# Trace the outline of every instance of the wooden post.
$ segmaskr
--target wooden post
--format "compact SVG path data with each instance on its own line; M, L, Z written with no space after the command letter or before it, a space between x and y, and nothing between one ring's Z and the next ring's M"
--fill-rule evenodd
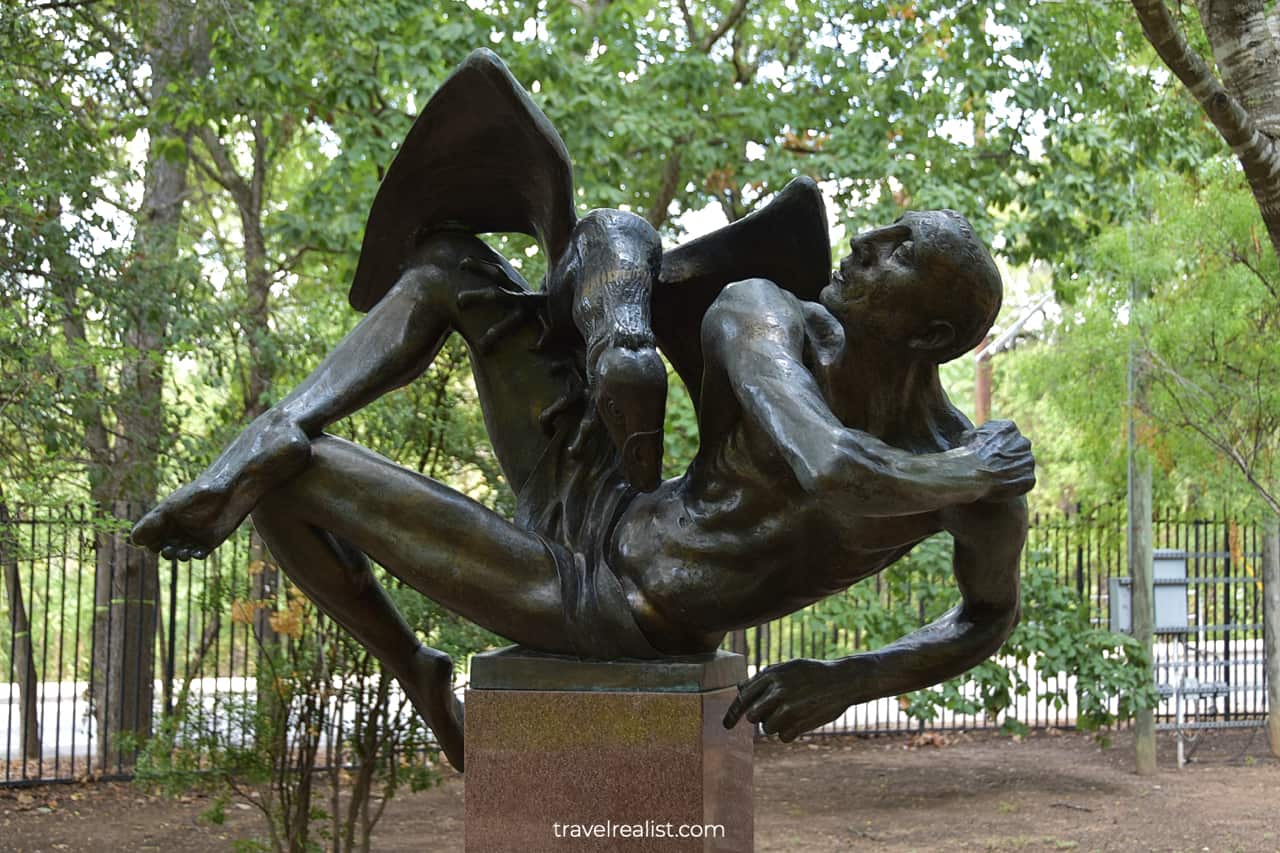
M980 426L990 419L993 372L992 357L983 358L982 353L993 340L995 336L989 335L976 349L975 370L975 415L974 420L975 426Z
M1154 684L1154 626L1152 499L1152 471L1150 457L1140 445L1137 424L1138 416L1146 411L1150 381L1136 334L1136 319L1132 311L1130 318L1128 442L1128 553L1132 595L1132 621L1133 635L1143 649L1147 661L1145 679ZM1135 716L1135 762L1137 775L1154 775L1157 771L1154 709L1140 709ZM1135 280L1130 287L1130 308L1136 309L1143 295Z
M39 726L38 674L36 670L30 623L25 607L17 551L17 538L6 504L0 499L0 562L9 608L13 658L9 672L18 685L22 756L37 760L42 756Z
M1147 660L1146 679L1154 683L1153 647L1154 643L1152 512L1152 484L1150 460L1139 452L1131 454L1130 464L1129 511L1129 563L1132 582L1132 621L1134 637L1143 648ZM1137 712L1135 719L1135 752L1136 770L1139 775L1153 775L1156 771L1156 755L1154 709L1142 709Z
M1264 651L1268 706L1268 730L1271 749L1275 757L1280 757L1280 516L1272 514L1263 524L1263 588Z

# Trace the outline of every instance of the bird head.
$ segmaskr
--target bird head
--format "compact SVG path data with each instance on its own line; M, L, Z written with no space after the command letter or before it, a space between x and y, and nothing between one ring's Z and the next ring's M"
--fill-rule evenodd
M620 455L622 471L632 486L643 491L653 491L660 482L667 383L666 366L658 354L651 324L651 298L660 273L662 249L659 235L645 220L633 214L615 210L595 210L581 219L572 239L572 272L554 285L564 297L571 291L573 323L584 338L588 402L604 425Z

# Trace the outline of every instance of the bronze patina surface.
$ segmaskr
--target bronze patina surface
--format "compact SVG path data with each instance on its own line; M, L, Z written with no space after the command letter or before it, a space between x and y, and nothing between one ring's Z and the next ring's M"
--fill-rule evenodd
M722 722L732 728L743 716L787 740L836 718L852 704L909 692L960 674L995 651L1019 618L1018 561L1026 533L1025 493L1035 484L1031 446L1009 421L974 426L951 404L939 382L938 365L970 350L988 333L1003 290L996 265L963 218L952 211L908 211L893 224L856 236L833 274L822 197L814 181L798 178L758 212L709 235L663 251L648 224L619 210L575 215L571 164L554 128L493 53L477 50L431 99L401 148L374 202L351 300L366 316L307 379L243 432L197 479L163 501L134 528L134 542L180 559L205 556L249 515L281 566L307 595L369 648L398 679L457 767L463 766L463 728L448 656L425 646L375 579L370 560L441 604L529 649L584 659L656 659L714 653L728 632L787 614L888 568L916 544L941 531L953 536L958 604L936 621L883 648L831 661L797 659L771 667L740 683ZM464 339L494 452L516 496L515 518L504 518L449 487L324 432L327 426L420 375L454 333ZM697 410L700 449L685 473L659 480L666 382L661 352L689 389ZM535 293L479 233L516 230L536 236L551 262L543 289Z

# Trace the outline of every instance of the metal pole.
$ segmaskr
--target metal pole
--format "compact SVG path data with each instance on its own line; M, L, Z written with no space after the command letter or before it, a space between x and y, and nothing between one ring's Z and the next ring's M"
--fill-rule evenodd
M1141 363L1137 333L1138 309L1142 294L1135 277L1131 274L1130 281L1128 384L1128 552L1130 574L1132 581L1132 624L1134 637L1142 647L1146 658L1146 679L1154 683L1154 648L1152 502L1152 472L1150 458L1139 446L1136 416L1138 411L1146 408L1149 380ZM1138 775L1153 775L1156 771L1156 753L1154 709L1140 709L1135 716L1135 764ZM1130 233L1129 250L1131 260L1134 252Z

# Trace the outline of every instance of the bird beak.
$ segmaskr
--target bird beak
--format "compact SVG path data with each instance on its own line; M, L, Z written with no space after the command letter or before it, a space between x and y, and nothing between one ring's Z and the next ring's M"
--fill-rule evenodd
M620 453L622 472L632 486L641 491L653 491L660 484L663 454L663 431L667 386L666 368L654 349L633 350L614 347L602 354L599 366L597 408L613 443Z

